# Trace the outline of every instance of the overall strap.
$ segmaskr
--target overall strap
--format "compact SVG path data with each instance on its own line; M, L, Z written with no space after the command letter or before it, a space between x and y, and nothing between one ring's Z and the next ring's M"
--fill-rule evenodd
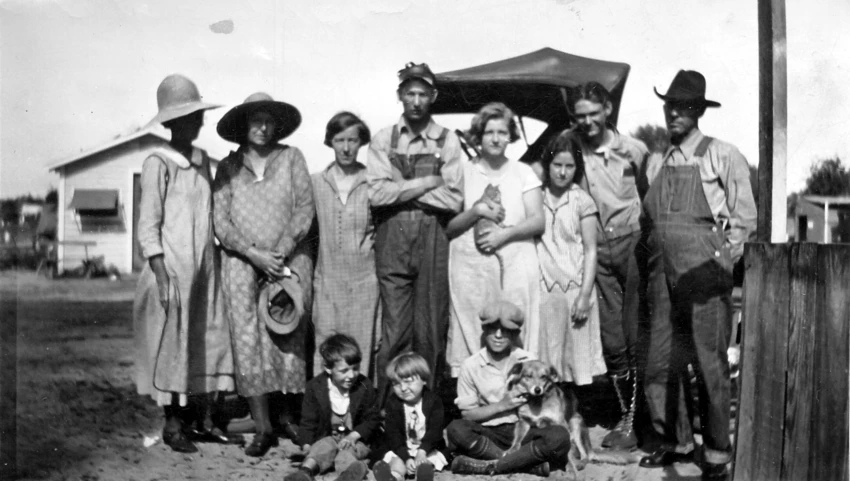
M397 125L394 125L392 131L390 148L392 153L394 153L398 146L399 136L399 130Z
M707 152L709 146L714 139L708 136L704 136L704 137L697 146L694 152L694 156L699 157L703 157Z
M446 128L442 128L440 136L438 137L436 141L438 149L442 149L444 146L449 130Z

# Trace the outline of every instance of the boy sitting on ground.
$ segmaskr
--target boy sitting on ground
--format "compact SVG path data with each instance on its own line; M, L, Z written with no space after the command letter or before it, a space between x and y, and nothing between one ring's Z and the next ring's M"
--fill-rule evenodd
M369 470L363 460L368 457L373 434L379 430L380 422L376 392L367 378L359 372L362 355L355 339L343 334L335 334L326 339L319 348L326 371L307 383L302 408L302 415L299 433L303 443L302 452L308 453L299 470L286 476L284 481L311 481L315 475L327 472L333 467L339 474L337 481L361 481Z
M507 387L507 375L514 364L534 359L534 356L519 347L520 328L524 321L523 312L516 306L504 300L484 307L480 314L485 347L465 360L461 366L455 403L462 412L462 419L455 420L446 428L449 447L461 455L455 458L451 466L452 472L458 474L492 474L518 472L529 472L548 477L551 462L554 468L563 469L569 447L569 433L562 427L532 428L523 440L520 450L505 454L513 442L514 424L518 421L516 409L527 401L521 397L511 397Z
M419 354L410 352L401 354L390 361L386 369L387 378L391 383L393 396L388 399L385 406L386 414L384 444L385 454L382 460L375 463L373 472L377 481L402 481L406 475L415 475L416 481L433 481L435 470L440 471L447 465L447 461L440 449L445 448L442 430L444 415L442 402L439 397L426 388L431 375L427 361Z

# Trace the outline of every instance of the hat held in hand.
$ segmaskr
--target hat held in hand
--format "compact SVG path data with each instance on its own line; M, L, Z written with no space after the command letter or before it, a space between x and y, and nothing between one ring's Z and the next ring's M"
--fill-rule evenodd
M304 293L297 274L293 272L291 276L273 280L265 280L260 290L258 302L258 315L271 332L283 335L290 334L297 328L305 312L304 307Z

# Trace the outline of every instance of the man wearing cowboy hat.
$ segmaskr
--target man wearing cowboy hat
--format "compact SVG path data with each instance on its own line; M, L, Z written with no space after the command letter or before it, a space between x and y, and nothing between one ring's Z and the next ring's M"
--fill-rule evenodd
M431 389L444 376L445 350L449 316L448 257L449 246L444 227L462 205L462 171L460 142L453 132L435 123L431 117L431 107L436 99L435 76L426 64L409 63L398 72L399 84L397 95L403 107L403 114L397 123L378 132L373 138L368 152L367 173L370 200L377 228L375 243L377 272L382 302L382 339L377 361L379 395L384 398L388 388L384 368L389 360L406 351L415 351L426 359L432 372Z
M732 276L733 265L742 257L744 243L755 229L756 213L746 159L734 145L703 135L697 124L708 107L720 107L720 103L705 99L705 78L697 71L678 71L666 94L655 93L664 101L664 111L671 144L664 156L649 164L647 174L650 186L644 200L644 211L649 229L648 243L650 249L648 294L651 314L651 329L645 388L653 430L659 449L642 459L641 467L656 467L670 464L693 447L691 425L685 405L685 393L690 393L688 363L696 370L700 401L698 405L703 440L702 463L704 478L720 478L727 475L726 465L731 459L732 447L729 439L730 389L729 366L726 353L730 336Z

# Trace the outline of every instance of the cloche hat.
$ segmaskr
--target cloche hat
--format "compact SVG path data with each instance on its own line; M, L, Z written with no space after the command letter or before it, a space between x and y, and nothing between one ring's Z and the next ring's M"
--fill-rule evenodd
M676 75L670 85L666 94L662 94L654 87L655 94L664 101L692 104L705 107L719 107L721 103L705 99L706 83L705 77L700 73L696 71L684 70L680 70Z
M234 107L225 114L217 124L217 133L224 139L234 143L241 144L245 142L248 131L248 116L256 110L262 110L270 114L275 119L275 131L272 142L275 143L293 133L299 126L301 122L301 115L297 108L287 103L275 100L268 94L261 92L257 92L246 98L242 104Z
M479 316L482 326L487 326L491 324L498 323L505 329L515 330L519 330L524 322L524 315L520 308L508 301L501 300L494 303L489 303L479 312Z
M214 109L220 107L220 105L202 102L202 98L195 83L186 77L179 74L173 74L166 77L160 84L157 90L158 113L148 124L162 123L185 116L200 110Z

